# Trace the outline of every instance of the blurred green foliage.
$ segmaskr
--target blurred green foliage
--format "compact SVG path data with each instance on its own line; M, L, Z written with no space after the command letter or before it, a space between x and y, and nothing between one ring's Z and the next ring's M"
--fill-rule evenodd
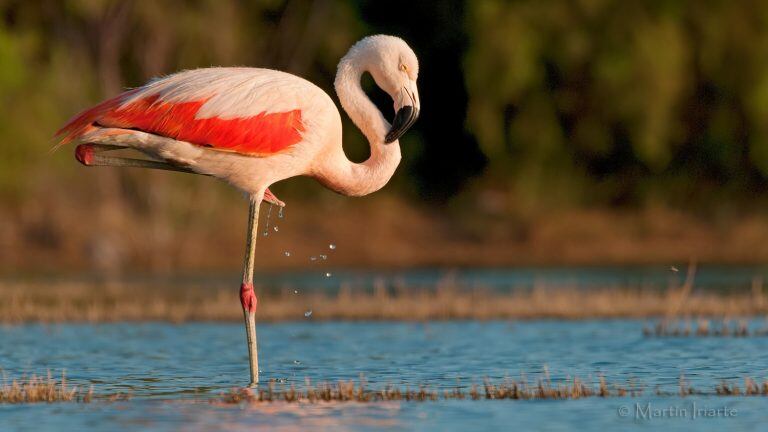
M768 168L768 50L768 3L759 1L717 1L578 0L572 1L471 1L466 25L471 41L464 66L470 99L468 124L489 160L489 173L494 180L504 179L523 198L553 193L560 198L564 189L580 202L637 204L649 200L682 200L684 205L754 197L754 191L765 191Z
M71 158L49 157L54 133L67 119L83 109L126 88L141 85L152 77L184 69L220 65L250 65L283 69L305 76L330 91L337 61L363 32L353 10L347 3L266 1L252 2L205 0L187 2L175 0L157 2L84 0L31 2L20 0L0 0L0 153L0 195L5 201L21 197L31 188L40 187L36 180L41 174L37 169L71 170ZM337 26L333 32L322 31L329 21ZM122 172L123 179L142 176L134 172Z
M404 143L406 170L394 186L402 191L418 190L423 198L442 188L443 196L475 197L478 190L492 190L506 196L511 206L588 205L641 205L651 200L688 205L747 201L768 188L768 3L759 1L713 1L611 0L427 2L416 6L419 22L401 14L408 2L377 5L364 1L251 1L221 0L117 1L95 0L45 1L0 0L0 199L10 203L23 197L28 188L40 188L39 166L52 180L74 168L70 158L48 156L54 130L80 109L152 77L182 69L215 65L250 65L283 69L305 76L330 92L336 63L354 41L369 33L400 29L422 59L423 118ZM368 153L359 133L346 121L345 140L353 158L359 160ZM439 81L450 73L461 74L463 82ZM372 11L391 8L391 16L368 17ZM448 118L445 135L430 133ZM478 146L486 161L469 155ZM458 62L441 53L457 52ZM428 83L448 82L442 89ZM477 167L460 169L463 163Z

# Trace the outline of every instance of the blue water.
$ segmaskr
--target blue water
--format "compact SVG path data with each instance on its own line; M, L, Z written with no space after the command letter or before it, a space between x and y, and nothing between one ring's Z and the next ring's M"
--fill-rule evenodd
M501 292L517 289L529 289L537 286L579 288L607 288L611 287L664 289L682 284L687 274L687 263L671 263L667 265L626 266L486 268L465 268L459 269L431 268L396 270L356 270L333 268L325 261L313 270L281 272L259 272L257 282L265 289L288 289L337 291L342 284L354 289L371 290L375 285L432 288L444 282L462 288L481 288ZM704 265L697 266L695 274L695 285L697 289L716 290L749 290L755 281L768 281L768 266L756 265ZM166 276L130 274L120 281L125 284L146 284L187 286L194 285L211 285L238 286L241 278L239 272L219 274L210 273ZM0 276L0 281L6 279L11 281L28 280L36 281L47 280L56 283L102 280L94 275L84 275L64 277L58 274L44 275L30 275ZM333 278L326 277L326 272L332 272Z
M730 338L643 338L643 321L624 320L496 322L382 323L317 322L309 321L258 325L263 380L274 378L302 384L307 376L314 382L356 379L363 373L371 388L391 384L416 386L425 383L439 390L489 379L517 378L523 372L532 383L547 366L554 381L574 375L591 382L603 374L609 382L625 384L631 379L645 387L644 395L636 398L595 398L559 401L480 401L398 402L301 405L277 403L259 405L221 406L206 402L228 389L245 383L248 368L242 325L202 323L176 325L163 323L30 325L0 327L0 366L8 376L66 370L69 381L93 386L96 393L131 392L132 400L115 402L0 405L0 430L246 430L259 426L289 429L330 430L468 430L474 428L569 430L626 430L660 428L671 430L757 429L768 419L765 397L655 396L655 388L675 394L681 372L694 389L710 391L723 379L743 384L743 378L768 379L768 337ZM714 418L692 418L695 409L731 410ZM636 415L649 408L670 413L646 419ZM619 415L626 408L628 416Z

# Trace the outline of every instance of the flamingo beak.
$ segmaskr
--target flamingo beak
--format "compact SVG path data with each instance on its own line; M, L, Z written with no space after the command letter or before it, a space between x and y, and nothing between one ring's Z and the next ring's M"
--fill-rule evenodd
M414 124L418 117L420 112L420 106L418 96L415 90L415 84L413 91L403 87L398 98L400 104L396 103L397 111L390 130L387 134L384 142L387 144L391 143L398 139Z

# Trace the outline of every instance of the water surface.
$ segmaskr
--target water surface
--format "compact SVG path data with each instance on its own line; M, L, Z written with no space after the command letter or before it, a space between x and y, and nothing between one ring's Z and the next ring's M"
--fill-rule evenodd
M301 405L220 406L205 402L234 386L243 385L248 373L244 331L239 324L197 323L178 325L158 323L27 325L0 327L0 365L10 377L49 369L55 373L65 369L70 380L93 385L96 393L131 392L133 399L114 403L8 405L0 406L0 423L10 430L113 430L117 427L146 430L249 430L256 426L345 430L413 429L418 430L465 430L478 425L487 428L614 430L659 427L670 429L747 429L768 420L765 397L655 396L655 388L675 394L681 373L695 389L710 391L722 380L741 380L748 375L756 379L768 378L768 337L732 338L648 338L641 336L644 322L632 320L400 323L364 322L314 322L310 319L299 322L258 325L262 378L302 384L307 377L314 382L356 379L363 373L371 388L391 384L414 387L425 383L437 389L480 383L486 377L499 380L524 374L533 382L546 366L555 381L574 375L593 382L601 374L610 382L625 384L631 379L647 388L643 396L636 398L596 398L562 401L474 401L404 402ZM712 418L635 418L636 403L654 408L692 411L692 407L735 410L736 416ZM625 418L618 413L622 406L634 411Z
M687 273L687 263L671 263L667 265L532 267L490 268L419 268L398 270L346 269L333 267L331 262L317 259L313 263L314 269L271 272L260 271L256 282L266 289L279 289L321 290L327 292L336 292L342 285L361 290L371 290L375 286L433 288L441 284L448 284L463 288L483 288L498 292L504 292L543 286L554 288L654 288L661 289L682 285ZM768 266L756 265L719 265L706 264L697 266L695 273L695 288L710 290L750 290L753 284L768 281ZM129 274L120 279L121 283L139 285L147 283L170 286L208 285L213 286L239 286L241 274L235 273L195 273L168 276ZM64 277L58 273L45 276L31 275L0 276L0 281L73 282L98 283L102 280L98 275L84 275Z

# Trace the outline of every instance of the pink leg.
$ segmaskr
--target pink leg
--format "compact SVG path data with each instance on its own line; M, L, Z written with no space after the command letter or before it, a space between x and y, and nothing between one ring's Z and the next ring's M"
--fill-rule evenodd
M129 167L148 168L192 173L197 174L193 171L185 167L162 161L107 156L100 154L109 151L127 148L124 146L107 144L85 143L77 146L75 150L75 158L82 164L88 166L108 166ZM285 203L279 199L268 189L266 189L262 200L280 207L284 207ZM121 135L116 133L102 134L109 138L113 138L117 136L124 137L131 134L127 132ZM99 137L94 136L94 139Z
M280 207L284 207L285 203L277 198L269 189L266 189L265 191L263 200L272 204L274 204Z
M258 227L259 207L261 203L261 199L254 196L250 197L249 212L249 219L243 275L240 291L240 297L243 310L248 347L250 370L250 386L256 386L259 380L257 340L255 322L255 313L258 301L254 291L253 282L256 240L258 236Z
M262 201L262 197L251 196L249 207L249 220L243 278L240 290L240 298L243 309L247 338L250 368L250 386L257 386L259 379L257 341L255 323L255 313L258 301L254 291L253 280L256 239L258 235L258 227L259 207ZM79 162L87 166L116 166L149 168L195 173L186 167L182 167L161 161L105 156L99 153L125 148L123 145L112 145L110 140L110 144L96 143L88 143L77 146L75 156ZM275 196L267 189L264 194L264 199L269 202L281 206L286 205ZM104 133L107 138L118 136L130 135L134 132ZM94 139L98 137L94 135Z
M89 166L106 166L127 167L148 168L197 174L189 169L161 161L107 156L100 154L102 153L114 150L124 149L125 147L114 145L86 143L78 145L75 150L75 156L78 161L84 165Z

